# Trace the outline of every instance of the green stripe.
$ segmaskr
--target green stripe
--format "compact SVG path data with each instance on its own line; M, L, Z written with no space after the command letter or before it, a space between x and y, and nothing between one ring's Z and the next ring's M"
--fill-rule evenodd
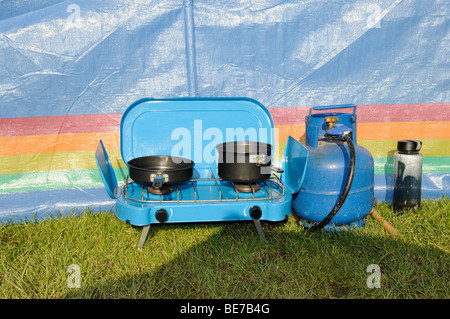
M99 187L104 186L100 173L98 169L89 169L85 170L66 170L42 172L37 172L20 174L0 175L0 193L6 193L28 191L73 188ZM127 174L127 168L115 168L114 170L119 184L124 182Z

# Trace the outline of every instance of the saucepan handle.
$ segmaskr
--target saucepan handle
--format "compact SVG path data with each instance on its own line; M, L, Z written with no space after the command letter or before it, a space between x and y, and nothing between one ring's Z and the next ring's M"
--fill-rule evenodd
M273 166L271 166L272 171L276 173L283 173L284 171L283 169Z
M261 162L260 162L255 165L262 166L263 166L271 169L273 172L278 173L282 173L285 171L282 169L272 165L268 165Z

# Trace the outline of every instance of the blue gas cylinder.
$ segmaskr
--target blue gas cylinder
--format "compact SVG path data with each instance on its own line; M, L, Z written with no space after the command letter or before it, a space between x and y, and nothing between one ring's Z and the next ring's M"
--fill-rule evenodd
M326 227L328 230L332 229L337 230L352 227L362 227L365 223L365 219L372 209L374 202L374 162L371 153L366 149L356 143L356 105L352 104L337 105L314 107L310 109L310 113L306 118L306 145L309 151L309 156L304 180L300 191L293 197L293 211L306 225L312 225L321 222L332 211L343 191L350 170L350 155L348 143L334 138L328 138L325 133L331 128L340 125L347 127L351 135L351 141L354 146L356 158L354 168L354 174L351 186L345 201ZM327 110L353 107L353 113L320 113L312 114L312 110Z

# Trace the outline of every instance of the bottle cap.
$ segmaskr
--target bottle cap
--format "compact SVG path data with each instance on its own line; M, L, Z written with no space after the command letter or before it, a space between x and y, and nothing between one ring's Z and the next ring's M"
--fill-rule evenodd
M401 140L397 142L397 149L399 152L406 153L416 153L420 151L422 144L422 142L417 140Z

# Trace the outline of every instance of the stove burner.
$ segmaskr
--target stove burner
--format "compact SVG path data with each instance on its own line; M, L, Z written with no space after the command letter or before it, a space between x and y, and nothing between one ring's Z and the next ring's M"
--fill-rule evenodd
M148 192L155 195L166 195L171 193L175 190L174 189L172 186L168 185L164 185L160 188L155 188L151 186L148 186L147 189Z
M235 187L238 192L249 193L256 192L260 190L260 186L256 183L237 183L236 182Z

